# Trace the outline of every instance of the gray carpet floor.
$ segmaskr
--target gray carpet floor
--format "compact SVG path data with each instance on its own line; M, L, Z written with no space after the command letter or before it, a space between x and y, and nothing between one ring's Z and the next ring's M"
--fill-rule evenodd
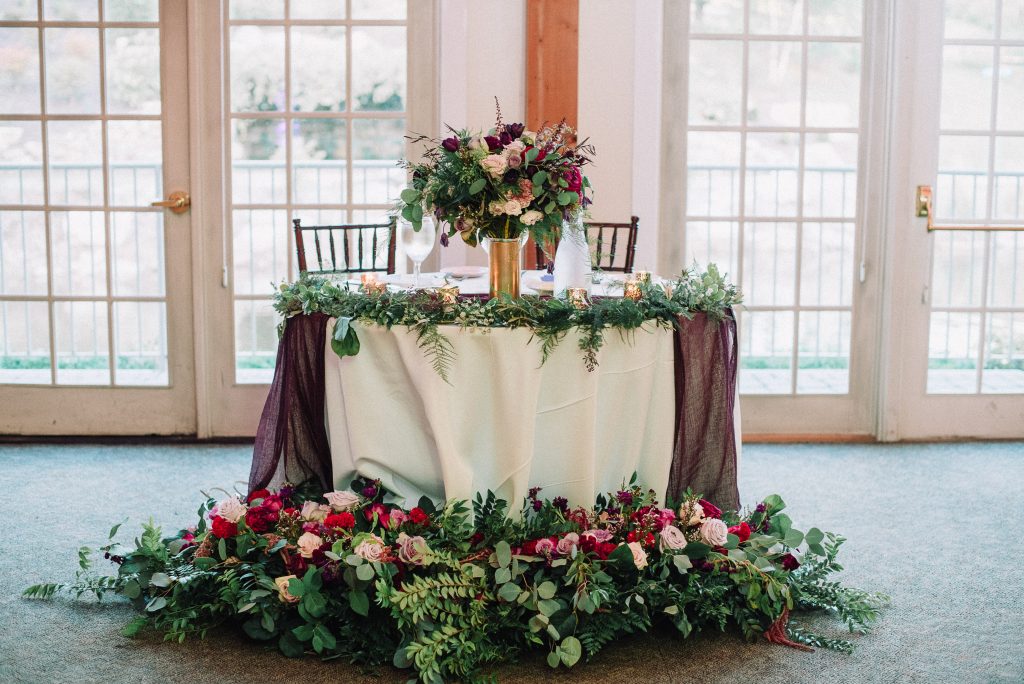
M893 604L873 633L856 639L859 648L851 655L821 651L807 654L763 643L747 644L734 634L701 635L688 640L636 637L608 648L598 659L569 673L549 671L540 657L496 672L501 682L750 682L759 684L809 682L1024 682L1024 443L974 443L923 445L752 445L744 450L740 494L747 503L774 492L782 494L798 529L814 525L846 535L844 581L893 595ZM402 682L406 674L389 668L367 673L344 663L286 659L233 633L216 634L203 641L169 644L152 637L130 640L119 636L119 628L133 615L129 605L116 599L99 604L62 598L47 602L24 600L18 595L27 584L70 579L76 567L76 548L103 542L111 524L128 517L127 531L151 516L174 530L191 522L203 490L231 486L247 476L250 450L242 446L0 446L0 682L178 682L227 684L237 682Z

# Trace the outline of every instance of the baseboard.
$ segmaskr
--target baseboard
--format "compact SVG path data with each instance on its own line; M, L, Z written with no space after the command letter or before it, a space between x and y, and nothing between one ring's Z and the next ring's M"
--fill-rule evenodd
M811 433L803 434L743 433L742 438L743 444L774 443L877 443L875 436L868 434L825 434Z
M115 446L120 445L159 445L163 444L200 445L253 445L253 437L217 437L200 439L194 435L100 435L96 436L68 435L47 435L43 436L23 435L0 435L0 444L19 444L82 445L94 444Z

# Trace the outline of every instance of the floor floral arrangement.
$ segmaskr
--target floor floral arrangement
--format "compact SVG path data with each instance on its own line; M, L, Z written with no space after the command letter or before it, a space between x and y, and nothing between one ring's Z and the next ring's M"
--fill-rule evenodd
M726 512L692 494L666 508L659 505L655 492L633 482L586 507L571 507L564 498L542 499L535 488L518 516L490 493L471 502L451 500L438 509L427 498L409 510L393 504L378 482L356 480L350 490L314 495L292 486L207 501L199 508L197 526L166 536L151 521L129 547L114 542L119 524L99 552L119 567L115 577L96 573L90 548L80 550L80 570L73 584L39 584L24 591L27 597L48 598L62 592L101 598L112 592L130 599L142 613L122 630L127 637L151 628L178 642L231 623L293 658L309 653L364 664L412 668L422 682L488 679L490 668L532 649L544 649L551 668L573 667L624 634L666 629L685 637L699 630L737 628L748 640L759 638L801 648L816 646L850 651L853 643L809 632L790 619L797 611L830 611L853 632L865 632L888 600L884 595L844 587L831 579L844 538L812 528L805 533L794 528L780 497L771 496L743 514Z

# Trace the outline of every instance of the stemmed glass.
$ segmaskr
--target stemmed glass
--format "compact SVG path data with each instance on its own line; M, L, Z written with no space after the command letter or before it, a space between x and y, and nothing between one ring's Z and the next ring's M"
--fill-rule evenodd
M399 223L399 232L402 245L405 253L414 263L414 288L418 289L420 285L421 264L432 251L436 240L436 226L433 216L424 215L422 220L421 227L417 232L409 221L401 219Z

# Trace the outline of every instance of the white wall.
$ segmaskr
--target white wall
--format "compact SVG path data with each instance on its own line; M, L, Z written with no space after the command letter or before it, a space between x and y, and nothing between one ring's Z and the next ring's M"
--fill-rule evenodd
M662 0L581 0L579 23L579 72L578 127L580 138L589 138L596 148L596 161L586 170L595 189L591 215L595 220L626 221L634 213L641 219L635 267L654 271L657 252L661 111ZM454 126L487 129L494 125L494 95L499 97L505 121L525 119L525 0L440 0L440 121ZM483 252L453 241L450 247L441 251L441 266L487 263Z
M635 267L640 270L654 270L656 265L660 152L661 0L581 0L579 23L579 71L578 128L580 137L588 137L596 149L595 163L588 168L588 175L594 187L594 204L591 209L592 219L625 222L634 214L641 218Z
M495 96L499 98L504 121L522 121L525 117L525 25L526 9L525 0L440 0L440 110L441 134L446 123L455 128L490 129L495 123ZM441 248L441 267L468 264L486 264L486 256L481 249L467 248L457 237L448 248Z

